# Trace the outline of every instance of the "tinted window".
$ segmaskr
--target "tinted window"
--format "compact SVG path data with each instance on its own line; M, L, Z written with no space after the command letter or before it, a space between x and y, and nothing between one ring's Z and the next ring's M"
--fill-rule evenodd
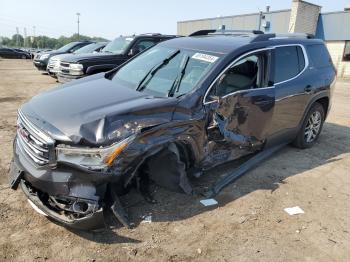
M345 45L344 50L343 60L346 61L350 61L350 41L346 41Z
M92 53L93 52L101 46L101 44L99 43L92 43L87 45L86 45L78 49L73 53L78 54Z
M76 42L72 42L62 47L57 50L59 52L66 52L76 45Z
M267 66L268 57L267 53L261 53L257 54L251 55L240 60L231 67L220 77L211 90L208 98L209 100L214 99L218 96L221 97L238 91L245 90L253 88L257 88L266 86L267 81L266 76L266 70L263 69L268 67Z
M155 40L141 40L141 42L140 40L137 44L136 43L134 48L139 52L145 51L144 50L149 48L156 44Z
M70 52L73 52L87 45L86 43L84 44L79 44L76 46L70 49Z
M274 79L274 83L278 83L292 78L296 76L304 69L305 65L305 61L302 49L298 46L288 46L284 47L279 47L275 49L275 62Z
M331 59L327 49L324 45L320 44L316 44L318 45L311 45L307 46L307 50L313 67L318 68L326 67L330 65L331 65Z
M105 52L117 54L121 54L127 49L129 45L134 39L135 38L129 37L119 37L114 40L106 45L102 52Z

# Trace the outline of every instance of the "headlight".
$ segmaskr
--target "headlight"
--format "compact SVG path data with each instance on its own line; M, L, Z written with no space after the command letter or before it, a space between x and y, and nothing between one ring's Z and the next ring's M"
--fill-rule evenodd
M69 67L70 70L69 71L70 75L77 75L75 76L83 75L83 65L81 64L70 64Z
M41 55L40 56L40 60L43 60L48 58L49 56L49 54L43 54Z
M58 145L56 149L57 157L57 162L64 162L73 164L90 169L100 170L111 166L114 160L128 145L134 138L136 136L131 136L109 147L93 148L84 148L70 147L62 145Z
M79 71L83 69L83 65L81 64L70 64L69 67L71 70L75 70Z

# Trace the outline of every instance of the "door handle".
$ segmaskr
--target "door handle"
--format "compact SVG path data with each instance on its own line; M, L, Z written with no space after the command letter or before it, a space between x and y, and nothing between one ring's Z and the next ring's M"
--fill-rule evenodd
M307 85L304 90L305 90L306 93L310 93L312 90L312 86L311 85Z

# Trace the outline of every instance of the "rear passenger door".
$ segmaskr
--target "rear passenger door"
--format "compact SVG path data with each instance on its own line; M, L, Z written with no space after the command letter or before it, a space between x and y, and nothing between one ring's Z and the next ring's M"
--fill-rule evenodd
M273 109L275 101L275 93L274 88L270 81L270 70L271 54L270 49L249 54L243 57L222 73L212 87L206 98L206 105L209 112L209 124L207 128L208 136L212 156L219 155L216 159L226 161L236 158L240 151L233 148L253 150L261 148L267 137L267 131L270 125L273 114Z
M268 142L269 145L279 144L295 137L300 121L303 116L305 109L313 88L314 81L307 72L306 69L309 65L309 61L307 56L305 47L301 45L295 44L296 45L276 46L273 51L272 62L272 80L275 86L275 93L276 99L275 103L274 116L269 130L270 138Z

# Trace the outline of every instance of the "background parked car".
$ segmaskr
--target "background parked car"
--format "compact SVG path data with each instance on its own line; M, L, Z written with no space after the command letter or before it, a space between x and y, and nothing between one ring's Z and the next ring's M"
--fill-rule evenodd
M46 52L42 52L36 55L34 59L34 64L37 69L42 71L46 71L46 70L50 57L61 54L72 53L77 50L86 45L91 44L91 42L89 41L86 41L82 42L72 42L56 50Z
M47 71L50 76L55 77L59 70L61 60L65 57L71 55L69 54L63 54L59 55L56 55L51 57L48 62ZM107 44L107 42L98 42L96 43L92 43L88 45L81 47L83 48L78 49L72 53L74 55L92 53L97 53L101 51Z
M26 59L30 59L30 54L27 52L19 49L5 48L0 48L0 57L7 58L15 58Z
M174 35L164 35L158 33L154 34L145 34L130 36L118 37L107 45L99 54L85 54L65 56L65 57L60 64L60 70L57 75L58 81L62 83L88 75L104 72L112 69L126 61L137 54L153 46L160 42L177 37Z

